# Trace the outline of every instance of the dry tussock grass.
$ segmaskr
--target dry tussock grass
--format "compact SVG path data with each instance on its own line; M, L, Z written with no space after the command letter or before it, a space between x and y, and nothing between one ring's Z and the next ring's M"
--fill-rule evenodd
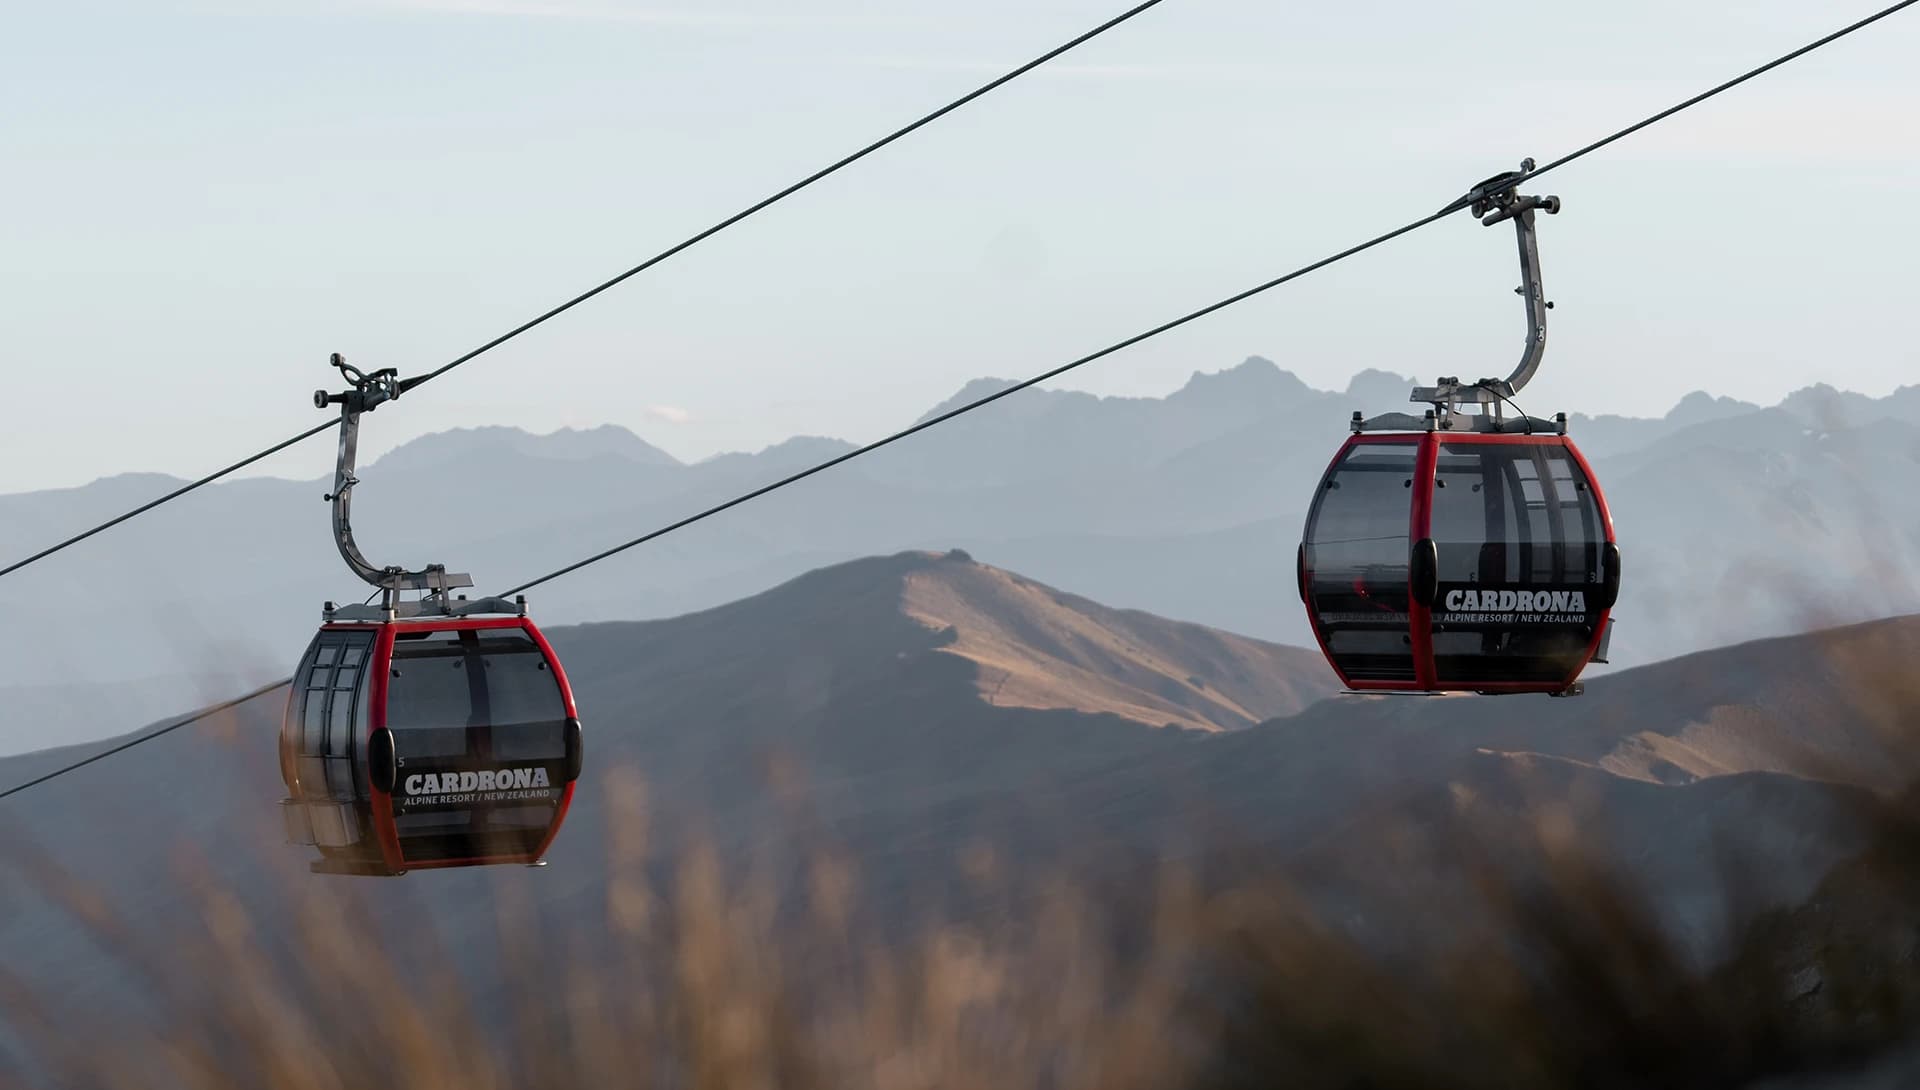
M13 877L67 912L127 983L125 1003L77 1008L54 983L0 963L0 1085L116 1088L665 1087L713 1090L1100 1088L1738 1086L1874 1061L1920 1028L1915 908L1920 908L1920 822L1908 792L1872 796L1873 848L1803 908L1761 914L1737 958L1705 972L1695 968L1575 828L1486 829L1469 818L1419 835L1446 848L1483 910L1442 921L1440 940L1390 954L1367 948L1255 852L1123 880L1022 870L982 847L954 862L954 876L986 910L926 917L907 940L883 939L878 920L898 912L824 836L802 857L784 840L743 861L697 836L659 837L641 779L623 770L601 780L610 808L607 868L596 905L537 903L518 868L489 884L496 925L486 936L442 934L433 919L383 916L367 882L301 877L272 895L241 898L188 856L175 868L188 926L148 927L18 843L4 860ZM1912 727L1920 702L1920 671L1862 654L1851 661L1861 717L1884 735L1905 783L1920 780ZM1411 890L1399 909L1411 916L1454 911ZM1833 769L1834 778L1858 783L1863 770Z

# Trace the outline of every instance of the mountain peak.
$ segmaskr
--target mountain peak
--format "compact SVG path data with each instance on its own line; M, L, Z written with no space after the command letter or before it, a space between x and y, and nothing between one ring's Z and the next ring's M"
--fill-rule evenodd
M1868 415L1877 415L1885 410L1872 399L1860 393L1840 390L1825 382L1820 382L1793 392L1781 404L1781 408L1823 428L1837 430L1854 424L1863 423Z
M1253 355L1232 367L1213 372L1194 371L1185 385L1167 399L1211 403L1257 403L1276 404L1296 401L1312 392L1308 386L1296 376L1265 357Z
M1315 392L1300 379L1265 357L1254 355L1236 365L1213 372L1193 371L1184 386L1163 398L1146 397L1134 398L1117 397L1099 398L1081 391L1035 390L1030 393L1052 400L1030 402L1028 407L1069 401L1079 403L1180 403L1206 408L1222 405L1265 407L1292 405ZM919 418L919 423L1015 385L1018 380L988 377L970 380L961 390Z
M1345 391L1345 396L1357 405L1378 406L1391 406L1406 411L1412 411L1401 407L1407 404L1412 387L1418 384L1417 378L1368 367L1355 374ZM1384 408L1376 411L1388 411Z
M402 466L413 468L504 453L521 457L549 461L581 461L599 458L616 458L643 465L677 466L679 461L622 426L607 424L589 428L564 427L541 436L513 426L485 426L452 429L422 436L396 447L377 460L384 470Z
M706 470L747 467L798 468L852 451L856 445L845 440L822 436L804 435L794 437L766 446L755 452L731 451L711 455L696 462L694 466Z
M993 706L1066 710L1111 715L1150 726L1212 731L1244 728L1306 705L1331 691L1332 684L1316 654L1134 611L1115 610L978 561L963 550L915 554L901 573L901 610L909 619L948 637L939 650L975 663L979 698Z
M915 423L922 423L964 405L1007 389L1017 384L1019 380L1002 378L984 377L970 380L956 393L922 415ZM1033 391L1044 394L1052 391Z
M1666 420L1674 424L1687 425L1707 422L1752 412L1759 411L1760 406L1730 397L1709 395L1706 391L1696 390L1687 394L1667 413Z
M710 633L719 647L742 631L771 646L790 644L811 656L845 655L838 669L847 677L888 674L898 661L961 660L972 676L945 674L970 686L970 699L998 708L1069 712L1112 717L1138 725L1218 732L1294 714L1338 689L1319 652L1275 644L1138 611L1113 609L981 561L962 548L943 551L911 550L856 559L812 570L752 597L674 620L644 623ZM679 651L699 660L714 653L687 642Z

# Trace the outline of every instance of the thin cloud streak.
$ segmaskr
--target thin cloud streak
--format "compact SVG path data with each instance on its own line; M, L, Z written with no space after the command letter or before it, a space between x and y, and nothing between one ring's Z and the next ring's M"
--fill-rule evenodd
M1129 81L1160 81L1205 84L1309 85L1322 90L1343 82L1326 71L1303 71L1298 68L1227 62L1193 62L1125 64L1080 64L1055 62L1032 72L1035 77ZM864 57L853 60L856 65L893 70L984 75L1005 72L1013 64L909 57ZM1357 81L1350 79L1344 82L1356 86L1377 86L1377 80Z
M343 6L358 11L585 22L633 24L694 29L749 30L783 27L828 27L898 25L907 20L859 16L805 15L779 12L725 11L655 8L615 3L586 3L540 0L360 0Z

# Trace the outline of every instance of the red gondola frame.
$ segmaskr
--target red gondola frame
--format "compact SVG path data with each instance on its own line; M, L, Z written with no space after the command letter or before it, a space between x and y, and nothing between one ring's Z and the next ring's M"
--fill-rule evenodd
M366 669L367 730L360 740L364 750L357 760L369 760L377 734L389 726L388 691L397 636L404 632L452 632L514 629L522 632L534 643L552 674L568 724L577 724L579 719L573 691L564 669L547 638L531 620L523 616L426 617L387 621L341 621L322 624L320 632L370 632L375 634ZM410 870L480 865L535 864L544 856L563 824L573 798L577 776L565 776L551 819L539 844L529 852L434 859L408 860L403 850L395 817L392 792L383 789L375 777L369 777L367 795L374 838L388 873L398 875ZM295 801L305 798L287 747L292 733L283 726L281 741L282 774Z
M1361 692L1473 692L1491 694L1558 692L1571 688L1599 650L1611 620L1612 602L1601 609L1581 661L1564 680L1551 684L1539 682L1440 682L1433 654L1432 609L1413 592L1414 573L1409 562L1409 626L1415 675L1413 683L1348 678L1338 665L1311 604L1313 575L1304 541L1297 555L1296 574L1300 598L1308 607L1309 622L1322 655L1349 689ZM1329 462L1320 479L1324 482L1353 447L1374 444L1406 446L1410 439L1417 444L1414 477L1417 484L1410 501L1407 548L1431 537L1434 482L1441 443L1535 445L1553 445L1563 448L1585 478L1597 509L1606 545L1616 544L1611 511L1590 464L1572 441L1560 434L1437 432L1375 432L1351 435ZM1321 499L1318 494L1307 515L1310 526Z

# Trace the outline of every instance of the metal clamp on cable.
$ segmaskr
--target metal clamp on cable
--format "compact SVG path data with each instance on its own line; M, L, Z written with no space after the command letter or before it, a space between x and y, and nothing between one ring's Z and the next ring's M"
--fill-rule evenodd
M1516 195L1517 185L1536 170L1535 161L1530 157L1523 160L1519 169L1493 176L1472 187L1466 194L1443 208L1439 213L1443 215L1466 208L1487 227L1501 222L1520 212L1541 208L1554 215L1561 209L1558 196L1538 197Z
M368 373L350 365L339 352L330 355L330 364L340 370L353 389L330 395L324 390L315 390L313 399L316 408L324 409L331 405L338 404L344 406L343 411L353 413L370 412L380 404L393 399L425 379L418 377L404 381L399 379L395 368L384 368Z

